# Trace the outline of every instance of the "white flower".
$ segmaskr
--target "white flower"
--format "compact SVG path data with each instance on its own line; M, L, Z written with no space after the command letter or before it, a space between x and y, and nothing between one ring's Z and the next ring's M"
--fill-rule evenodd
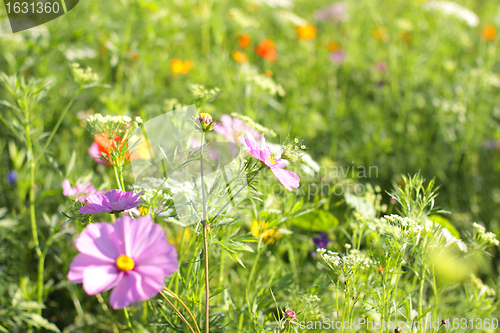
M450 15L454 16L466 22L469 27L474 27L478 26L479 22L479 17L475 13L468 9L454 2L450 1L429 1L423 5L426 10L436 10L442 12L443 14Z
M271 78L265 75L258 73L256 68L248 64L243 64L240 68L240 74L243 80L249 83L254 84L271 95L275 95L284 96L285 92L282 86L278 84Z
M300 17L294 13L290 11L284 9L276 11L276 14L279 18L283 20L291 23L298 26L304 26L308 24L308 20L305 19Z

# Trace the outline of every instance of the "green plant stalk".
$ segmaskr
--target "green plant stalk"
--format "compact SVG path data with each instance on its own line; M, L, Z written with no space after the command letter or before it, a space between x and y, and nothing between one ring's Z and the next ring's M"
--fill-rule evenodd
M129 328L131 332L132 330L132 326L128 312L127 308L126 307L123 309L124 313L127 323L128 328Z
M103 310L107 315L111 317L111 312L110 314L109 309L106 304L101 294L99 292L97 295L96 293L96 298L97 298ZM114 333L118 333L119 331L118 327L117 327L116 323L113 322L113 331Z
M419 291L418 308L419 318L422 314L422 308L423 292L425 281L425 268L424 266L421 276Z
M115 176L118 186L121 191L124 191L122 186L116 165L113 162L113 165Z
M166 287L164 287L164 290L172 295L186 310L190 316L193 321L195 325L196 330L198 333L202 333L201 332L198 325L194 315L193 314L183 301L181 300L179 296Z
M26 123L25 127L28 153L30 158L30 187L29 194L30 216L32 234L35 250L38 257L38 280L37 301L41 306L43 303L43 286L44 264L44 260L40 246L37 228L35 210L35 161L33 151L32 139L31 141L29 110L27 106L25 110ZM40 316L42 313L42 308L38 308L37 312Z
M206 298L205 303L205 332L209 333L210 329L209 324L210 324L209 315L209 301L210 297L209 282L209 272L208 249L208 239L207 231L208 227L207 218L207 212L205 190L204 178L203 161L203 146L205 137L205 133L203 131L201 140L200 159L201 188L202 192L203 218L203 229L204 251L204 260L205 282L205 294Z
M174 310L177 314L184 322L188 327L192 333L195 333L193 329L189 323L186 319L175 306L161 291L160 293L162 296L169 304Z

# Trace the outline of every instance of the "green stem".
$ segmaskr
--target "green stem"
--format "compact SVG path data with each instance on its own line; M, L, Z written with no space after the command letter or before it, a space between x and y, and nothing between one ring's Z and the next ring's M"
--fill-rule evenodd
M128 328L129 328L131 332L132 330L132 326L128 312L127 308L126 307L122 310L124 310L124 314L126 319Z
M205 282L205 294L206 298L205 303L205 332L209 333L210 328L209 327L209 301L210 297L209 284L209 270L208 251L208 247L207 230L208 226L207 219L207 212L205 190L204 176L203 163L203 150L205 135L203 131L201 140L200 159L201 188L202 192L203 218L203 228L204 250L204 260Z
M195 325L196 330L198 333L202 333L201 332L198 325L196 320L193 314L183 301L182 302L181 298L172 291L166 287L164 287L164 290L171 294L186 310L190 316L193 321Z
M38 257L38 281L37 300L40 305L44 304L43 303L43 283L44 259L40 247L37 228L35 210L35 161L33 151L33 146L31 138L30 127L29 109L25 108L26 122L25 128L27 144L28 154L30 161L30 186L29 195L30 217L32 233L32 236L36 253ZM37 309L37 314L41 315L42 309L41 308Z
M160 293L163 297L169 304L174 310L177 314L184 322L188 327L192 333L195 333L193 329L189 323L186 319L175 306L161 291Z
M116 165L113 164L114 171L116 180L119 188L122 191L124 191L122 187L122 185L120 181L120 177L118 173L118 171Z
M420 282L419 295L418 305L419 313L419 317L422 316L422 307L423 293L425 281L425 268L423 268L422 274Z

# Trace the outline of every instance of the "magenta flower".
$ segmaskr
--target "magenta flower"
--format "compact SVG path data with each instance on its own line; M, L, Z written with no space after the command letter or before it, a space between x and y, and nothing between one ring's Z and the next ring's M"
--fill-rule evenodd
M80 209L80 213L85 214L97 214L107 212L112 213L117 212L121 212L136 207L141 203L145 202L139 199L139 198L143 191L135 195L133 191L127 192L123 192L119 190L111 190L103 194L96 194L88 196L86 200L88 204Z
M63 194L64 196L77 198L81 203L84 203L87 197L94 194L100 194L105 192L103 191L96 191L95 187L92 185L90 181L84 184L79 183L72 187L70 182L67 178L62 182Z
M145 301L157 295L164 288L164 279L178 269L178 258L176 248L168 242L164 232L160 225L154 223L149 216L136 219L125 216L120 218L114 224L104 223L97 223L89 224L76 241L76 247L80 252L70 265L70 270L67 277L70 281L83 284L83 288L88 295L94 295L112 289L110 297L110 304L113 309L122 309L137 301Z
M250 127L242 120L237 118L233 118L228 115L222 115L220 119L221 119L221 123L214 127L214 131L226 137L229 142L234 143L238 143L236 138L242 135L246 132L249 132L256 140L260 133L256 130Z
M260 160L268 167L269 167L278 180L290 191L294 188L298 188L300 183L300 179L298 175L291 171L282 169L286 166L286 163L280 159L273 158L270 148L267 145L263 134L262 133L260 147L257 143L254 137L248 132L246 133L247 139L241 136L237 138L244 146L246 148L250 155Z

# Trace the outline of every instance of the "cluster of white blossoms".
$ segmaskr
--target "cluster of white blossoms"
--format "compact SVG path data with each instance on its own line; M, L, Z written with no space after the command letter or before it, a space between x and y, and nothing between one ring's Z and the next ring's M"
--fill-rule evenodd
M244 28L249 27L255 28L259 26L260 24L258 20L251 16L247 14L241 10L237 8L231 8L227 13L227 17L230 19L235 23Z
M339 252L327 251L323 248L317 249L317 251L320 255L326 264L337 274L343 274L346 276L355 273L359 270L369 267L370 263L370 259L363 254L357 250L351 250L346 253L341 254L337 253Z
M209 100L220 92L220 88L216 87L212 89L206 89L205 86L198 84L189 84L189 88L194 98L200 100Z
M486 231L485 227L479 224L475 223L473 223L473 227L478 239L483 242L489 244L497 246L500 245L500 243L496 236L493 232L486 232Z
M381 219L387 221L389 225L396 227L400 229L404 232L417 233L421 231L425 228L427 231L431 231L428 227L421 224L408 217L402 217L398 215L393 214L387 215Z
M283 87L275 82L272 78L258 72L258 71L255 67L248 64L243 64L240 68L240 73L241 77L246 83L253 84L259 87L273 96L276 95L283 96L285 95L285 91Z
M99 79L98 75L95 72L94 74L92 70L89 66L87 69L82 69L78 63L73 63L72 66L72 70L73 76L78 85L82 87L86 85L92 84L97 82Z
M271 129L265 127L259 124L254 121L249 117L234 112L230 114L233 117L238 118L243 121L250 127L256 130L261 133L263 133L267 136L268 135L273 137L277 136L275 132Z
M96 113L87 118L87 122L92 129L93 129L96 134L100 134L104 133L111 136L116 135L121 131L122 127L127 126L132 122L131 118L127 116L109 116L111 115L104 116L99 113Z

